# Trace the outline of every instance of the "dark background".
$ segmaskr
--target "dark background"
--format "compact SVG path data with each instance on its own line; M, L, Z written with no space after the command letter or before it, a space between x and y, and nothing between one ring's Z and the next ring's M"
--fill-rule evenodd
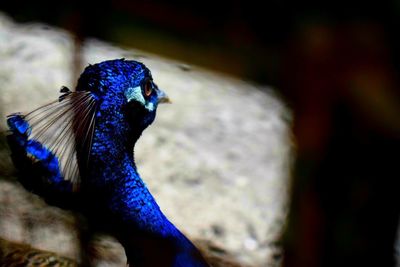
M0 8L19 22L42 21L71 31L77 36L77 55L81 41L88 37L96 37L124 46L132 47L230 74L240 78L274 86L292 109L294 117L293 128L297 150L297 157L293 172L292 204L287 229L282 238L285 266L394 266L394 246L399 217L400 123L399 77L400 49L400 1L330 1L322 3L275 1L169 1L150 0L144 1L112 0L94 3L75 1L40 1L2 1Z

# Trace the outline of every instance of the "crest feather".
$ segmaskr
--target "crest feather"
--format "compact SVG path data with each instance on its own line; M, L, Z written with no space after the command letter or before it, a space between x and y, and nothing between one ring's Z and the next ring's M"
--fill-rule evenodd
M64 87L60 90L63 94L57 100L36 109L24 115L19 115L25 124L15 126L20 134L25 134L27 143L34 141L43 146L42 150L49 150L58 162L58 168L63 179L71 183L74 191L78 190L80 182L80 174L78 164L78 160L84 168L88 160L94 128L95 121L96 101L89 91L70 92L68 88ZM34 154L30 154L27 148L27 156L32 158L32 162L42 161ZM14 127L10 127L12 131Z

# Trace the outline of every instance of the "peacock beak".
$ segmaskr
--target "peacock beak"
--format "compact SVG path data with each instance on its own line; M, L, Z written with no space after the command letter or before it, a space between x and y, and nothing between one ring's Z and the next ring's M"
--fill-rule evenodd
M165 92L157 88L157 99L159 104L164 103L172 103L172 102Z

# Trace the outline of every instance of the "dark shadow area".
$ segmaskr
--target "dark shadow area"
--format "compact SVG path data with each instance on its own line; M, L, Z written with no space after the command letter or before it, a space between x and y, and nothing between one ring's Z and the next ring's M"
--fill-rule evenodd
M298 44L292 40L310 26L327 25L342 25L344 29L358 23L360 31L366 31L367 37L370 28L379 28L380 39L384 41L385 48L392 57L390 64L398 65L399 54L397 49L399 41L397 37L399 5L396 1L386 1L378 5L361 1L330 1L322 3L293 3L285 1L271 1L267 3L256 1L212 1L208 0L191 2L175 1L166 3L158 0L143 1L109 0L94 4L87 2L62 0L57 2L42 0L34 2L26 1L4 2L0 5L0 9L6 12L19 22L41 21L70 30L76 35L78 40L89 37L96 37L123 45L137 48L194 64L229 73L248 79L281 86L282 78L280 74L289 48ZM313 38L317 40L321 37L320 33L314 31Z
M16 177L15 179L16 171L14 167L13 168L12 162L10 156L10 151L7 142L7 131L3 130L0 130L0 179L5 179L13 182L17 182ZM1 100L0 98L0 110L1 108Z

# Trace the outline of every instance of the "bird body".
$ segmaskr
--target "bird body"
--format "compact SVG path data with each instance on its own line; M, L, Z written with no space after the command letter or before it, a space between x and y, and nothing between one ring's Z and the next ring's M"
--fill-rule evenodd
M158 104L168 101L167 96L154 83L150 72L142 63L120 59L107 61L97 64L88 66L79 78L76 92L72 92L65 88L61 89L62 94L59 100L25 115L15 114L9 116L8 123L11 133L8 138L12 153L13 162L19 170L21 183L27 188L45 198L49 203L78 210L87 216L91 224L115 235L124 247L129 263L136 267L147 266L196 266L200 267L208 265L199 251L164 215L138 173L133 154L135 144L144 130L154 121Z

